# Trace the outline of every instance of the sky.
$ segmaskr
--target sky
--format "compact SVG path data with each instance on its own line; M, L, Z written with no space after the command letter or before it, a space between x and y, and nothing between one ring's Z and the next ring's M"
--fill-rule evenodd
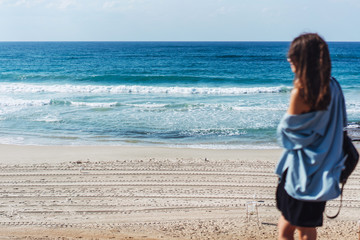
M0 0L0 41L290 41L299 34L306 32L317 32L328 41L360 41L360 32L359 28L360 18L360 0Z

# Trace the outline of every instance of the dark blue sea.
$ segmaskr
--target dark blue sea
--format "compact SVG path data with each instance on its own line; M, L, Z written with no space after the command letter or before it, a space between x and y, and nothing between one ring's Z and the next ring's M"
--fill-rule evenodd
M246 148L277 148L276 129L278 122L287 109L293 78L293 74L286 59L289 42L0 42L0 144L41 145L140 145L205 148L241 149ZM360 43L329 42L333 68L332 75L339 80L345 93L349 123L352 129L359 129L360 115Z

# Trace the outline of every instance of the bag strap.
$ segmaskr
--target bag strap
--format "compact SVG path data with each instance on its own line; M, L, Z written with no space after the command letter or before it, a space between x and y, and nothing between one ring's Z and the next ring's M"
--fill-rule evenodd
M344 116L344 126L346 129L347 125L347 119L346 110L345 99L343 93L343 92L339 83L334 77L331 77L331 78L336 84L340 91L340 93L342 97L342 104ZM330 216L325 212L326 217L330 219L335 219L339 214L342 206L343 194L344 186L346 182L346 181L342 183L341 189L340 200L340 205L338 210L336 214L332 216ZM347 136L347 132L344 128L343 135L343 137L345 137Z
M331 219L335 219L339 214L342 206L343 192L344 187L345 183L342 183L341 191L340 204L339 208L336 214L332 216L329 216L326 212L325 214L327 218Z

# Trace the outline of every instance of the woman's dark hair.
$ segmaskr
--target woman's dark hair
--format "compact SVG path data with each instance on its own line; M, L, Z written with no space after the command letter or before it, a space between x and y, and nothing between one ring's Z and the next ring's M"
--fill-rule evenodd
M325 110L329 104L331 99L329 83L330 83L331 69L331 61L327 43L317 34L313 33L309 33L307 34L303 34L294 39L288 52L288 57L295 68L296 79L298 79L300 87L300 93L306 104L310 106L312 110Z

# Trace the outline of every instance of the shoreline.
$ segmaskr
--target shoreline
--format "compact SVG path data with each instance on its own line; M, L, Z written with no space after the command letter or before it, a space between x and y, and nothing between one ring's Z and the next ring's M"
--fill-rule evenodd
M231 160L257 158L265 158L278 159L283 149L208 149L186 148L155 147L133 146L72 146L68 145L48 146L22 145L14 145L0 144L0 157L2 164L7 164L46 163L55 163L81 161L106 161L148 159L153 158L162 160L178 158L189 159L203 159L222 160L227 159Z

